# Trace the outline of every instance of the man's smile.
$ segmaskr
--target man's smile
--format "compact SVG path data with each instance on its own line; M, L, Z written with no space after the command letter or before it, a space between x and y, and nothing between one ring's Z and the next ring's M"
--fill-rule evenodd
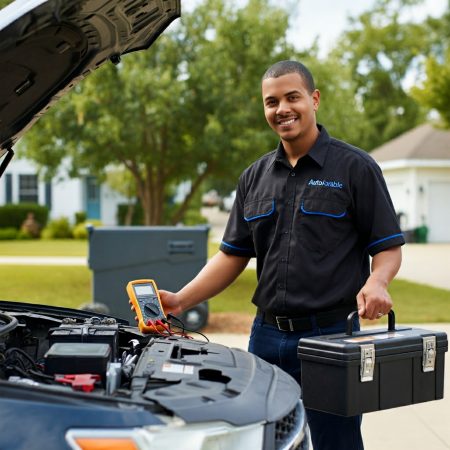
M280 119L277 122L277 123L282 126L288 126L294 123L297 119L296 117L290 117L292 118Z

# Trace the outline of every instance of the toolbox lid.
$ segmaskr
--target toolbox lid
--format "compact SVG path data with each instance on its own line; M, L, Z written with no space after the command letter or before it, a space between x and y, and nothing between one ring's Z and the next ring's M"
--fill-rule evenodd
M436 352L446 352L448 348L447 336L445 332L434 331L415 328L399 327L392 331L384 329L379 329L365 330L354 332L350 335L343 333L306 338L300 339L298 346L298 355L299 359L314 357L328 358L334 360L347 361L360 360L361 356L361 345L368 344L374 345L377 358L385 356L397 355L414 352L422 353L423 347L423 338L429 336L436 336Z

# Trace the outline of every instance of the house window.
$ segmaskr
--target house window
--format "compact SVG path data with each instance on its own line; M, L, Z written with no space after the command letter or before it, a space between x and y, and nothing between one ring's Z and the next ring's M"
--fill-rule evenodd
M38 203L38 179L37 175L19 175L19 203Z

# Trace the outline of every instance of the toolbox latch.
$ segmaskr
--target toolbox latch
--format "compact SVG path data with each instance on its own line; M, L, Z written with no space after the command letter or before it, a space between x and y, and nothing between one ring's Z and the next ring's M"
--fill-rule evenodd
M435 370L436 348L436 336L429 336L425 337L422 337L423 343L423 358L422 362L423 372L430 372Z
M372 381L374 372L375 364L375 348L374 344L365 344L360 346L361 350L361 365L360 374L361 382L365 382Z

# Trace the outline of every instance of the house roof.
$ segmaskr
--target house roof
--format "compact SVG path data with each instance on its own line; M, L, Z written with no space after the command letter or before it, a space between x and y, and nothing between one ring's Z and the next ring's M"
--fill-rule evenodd
M423 124L401 135L373 150L370 154L377 162L412 159L415 160L450 160L450 131L435 128L430 124Z

